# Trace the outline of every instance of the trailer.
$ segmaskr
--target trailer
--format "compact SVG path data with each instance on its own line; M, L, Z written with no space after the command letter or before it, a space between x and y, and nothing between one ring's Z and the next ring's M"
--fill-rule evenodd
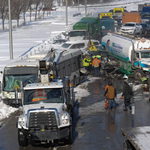
M126 128L121 128L121 131L124 137L125 137L125 141L123 143L123 150L150 150L150 146L149 142L150 138L150 126L142 126L142 127Z
M110 34L108 34L102 38L101 45L103 50L105 50L108 54L109 61L113 61L112 60L117 62L119 66L119 71L124 74L131 75L137 80L141 80L141 78L145 76L150 74L150 63L149 65L150 59L150 43L149 39L141 38L137 38L129 36L122 35L109 33Z

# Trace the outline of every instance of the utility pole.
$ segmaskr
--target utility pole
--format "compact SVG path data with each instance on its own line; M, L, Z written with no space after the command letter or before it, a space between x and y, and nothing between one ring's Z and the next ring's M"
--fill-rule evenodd
M10 0L8 0L9 14L9 41L10 55L10 59L13 59L13 50L12 37L12 26L11 13L11 4Z
M78 1L78 10L80 10L79 5L79 0Z
M68 26L68 0L66 0L66 26Z
M85 0L85 18L87 15L87 0Z

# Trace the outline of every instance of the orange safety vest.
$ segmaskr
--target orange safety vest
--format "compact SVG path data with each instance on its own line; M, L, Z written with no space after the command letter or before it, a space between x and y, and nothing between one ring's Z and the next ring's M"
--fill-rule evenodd
M32 101L33 102L41 100L46 100L47 98L47 92L46 94L45 90L41 89L36 89L38 90L35 90Z
M109 99L114 99L115 97L115 88L113 86L109 86L108 88L107 97Z
M95 68L100 66L98 65L102 62L96 58L96 59L93 60L92 64L94 67Z

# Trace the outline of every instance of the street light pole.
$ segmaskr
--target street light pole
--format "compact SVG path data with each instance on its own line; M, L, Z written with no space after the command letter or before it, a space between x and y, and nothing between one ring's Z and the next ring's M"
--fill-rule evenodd
M85 18L87 15L87 0L85 0Z
M68 0L66 0L66 26L68 26Z
M9 14L9 41L10 55L10 59L13 59L13 50L12 37L12 26L11 13L11 4L10 0L8 0Z

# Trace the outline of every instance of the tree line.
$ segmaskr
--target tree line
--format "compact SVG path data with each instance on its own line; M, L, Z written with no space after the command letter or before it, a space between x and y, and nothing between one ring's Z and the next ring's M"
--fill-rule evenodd
M19 28L19 23L20 15L23 14L24 24L26 23L26 12L29 11L30 20L31 22L31 19L33 11L34 11L34 16L36 22L37 19L37 15L40 15L40 11L43 10L45 10L42 13L43 19L46 11L47 11L47 15L48 15L50 11L53 6L53 1L55 0L10 0L11 4L11 16L12 20L17 20L17 25ZM5 20L8 20L9 16L8 14L9 14L8 0L0 0L0 16L2 20L2 27L3 31L5 29L4 24L5 24Z
M75 5L75 6L79 4L84 5L85 5L85 0L67 0L68 2L68 6L70 6ZM94 4L105 3L115 1L113 0L86 0L86 3L89 4ZM60 5L61 2L64 6L66 4L66 0L57 0L58 5Z

